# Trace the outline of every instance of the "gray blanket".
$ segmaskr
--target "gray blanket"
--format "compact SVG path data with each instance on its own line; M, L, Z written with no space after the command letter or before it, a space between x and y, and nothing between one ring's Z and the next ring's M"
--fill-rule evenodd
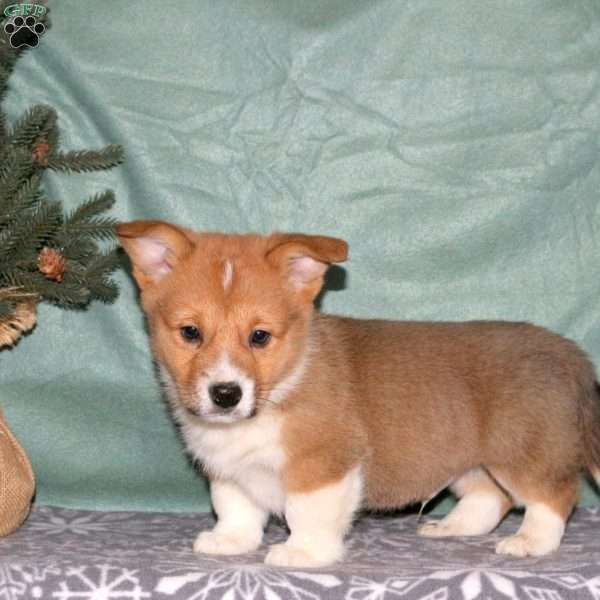
M262 563L267 546L248 556L220 558L194 555L191 548L196 532L214 525L211 515L119 512L94 512L37 506L24 527L10 537L0 540L0 600L38 599L75 600L141 600L147 598L186 600L240 599L247 600L297 600L327 598L348 600L518 598L537 600L559 600L565 598L600 598L600 508L578 509L571 520L560 551L553 556L537 559L513 559L493 553L498 538L516 531L520 516L512 513L492 535L475 538L434 540L416 537L416 515L370 516L359 519L348 539L348 553L345 562L320 570L284 570L265 567ZM267 528L266 543L281 542L286 536L284 525L273 523Z

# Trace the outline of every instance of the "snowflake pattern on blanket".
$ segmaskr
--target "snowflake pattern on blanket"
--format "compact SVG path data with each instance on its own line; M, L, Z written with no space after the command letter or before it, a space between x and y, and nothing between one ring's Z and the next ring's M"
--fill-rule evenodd
M317 600L322 598L352 600L469 600L493 598L540 600L600 598L600 508L578 509L570 522L559 552L549 557L521 560L494 554L494 547L499 538L515 531L519 523L519 515L510 515L491 536L435 540L416 536L416 516L412 514L396 516L370 516L359 519L348 538L348 554L344 562L325 569L315 570L286 570L263 566L266 544L258 551L244 557L215 557L194 555L190 547L197 532L211 527L215 520L209 515L81 511L37 506L24 527L10 537L0 540L0 600L40 599L57 600L218 600ZM278 543L286 538L286 530L281 524L273 523L267 528L266 543Z

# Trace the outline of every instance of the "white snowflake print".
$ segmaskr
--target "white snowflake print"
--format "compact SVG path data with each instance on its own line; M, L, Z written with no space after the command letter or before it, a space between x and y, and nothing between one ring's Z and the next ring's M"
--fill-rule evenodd
M56 509L50 510L45 507L40 507L40 513L47 513L47 519L31 523L32 529L42 535L47 536L63 536L67 534L79 536L89 536L93 537L100 533L123 534L131 530L135 531L142 527L146 529L152 529L152 522L145 519L143 523L136 515L129 512L100 512L82 511L78 512L70 509Z
M479 538L427 539L416 536L414 515L368 516L359 519L349 536L347 555L343 561L325 569L300 571L266 567L263 562L267 546L284 540L287 533L280 523L272 522L265 533L265 545L249 555L225 557L194 554L191 548L195 532L214 526L214 517L206 514L190 514L123 512L96 512L35 506L28 521L13 535L0 539L0 600L322 600L485 600L489 599L562 600L573 598L600 600L600 538L596 535L600 509L578 509L571 519L559 551L549 557L518 559L496 554L493 549L499 539L516 531L521 515L509 515L493 534Z
M52 593L52 597L59 600L141 600L151 597L150 593L142 590L136 571L116 567L108 565L101 565L97 567L85 567L69 568L66 573L67 579L59 583L60 591Z
M60 569L53 567L45 567L39 568L34 566L30 568L26 568L20 565L11 566L0 564L0 600L15 600L23 598L31 598L35 600L44 598L44 594L43 587L48 577L55 576L60 574Z
M366 577L358 576L353 576L350 582L350 589L347 594L347 600L382 600L395 597L404 597L413 589L423 583L424 577L414 579L397 577L391 577L378 581L373 580ZM446 598L447 596L447 586L436 591L436 599ZM439 595L446 590L446 595Z
M297 600L320 600L324 591L341 585L341 581L336 577L328 574L295 572L289 573L266 569L261 566L251 567L248 566L236 569L217 570L211 573L189 573L179 576L163 577L157 586L156 591L166 595L193 600L206 600L213 598L232 600L260 600L264 599L275 600L282 598L293 598ZM309 581L317 586L317 592L307 590L303 581Z

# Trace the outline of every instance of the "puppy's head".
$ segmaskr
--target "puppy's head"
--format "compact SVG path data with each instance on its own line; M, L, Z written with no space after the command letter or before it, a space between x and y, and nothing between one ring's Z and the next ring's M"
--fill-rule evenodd
M188 416L208 422L229 423L253 417L266 403L282 396L279 392L304 355L314 299L322 287L324 274L331 263L344 261L347 256L347 243L335 238L297 234L249 235L199 234L167 223L152 221L138 221L119 225L117 231L122 245L132 261L134 277L141 291L142 304L149 323L152 348L169 388L171 401Z

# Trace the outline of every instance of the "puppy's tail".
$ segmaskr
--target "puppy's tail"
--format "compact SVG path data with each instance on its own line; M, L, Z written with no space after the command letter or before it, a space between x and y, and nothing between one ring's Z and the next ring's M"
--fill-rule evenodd
M596 381L593 387L585 392L584 396L580 404L580 414L584 443L584 448L586 465L597 484L600 488L600 384Z

